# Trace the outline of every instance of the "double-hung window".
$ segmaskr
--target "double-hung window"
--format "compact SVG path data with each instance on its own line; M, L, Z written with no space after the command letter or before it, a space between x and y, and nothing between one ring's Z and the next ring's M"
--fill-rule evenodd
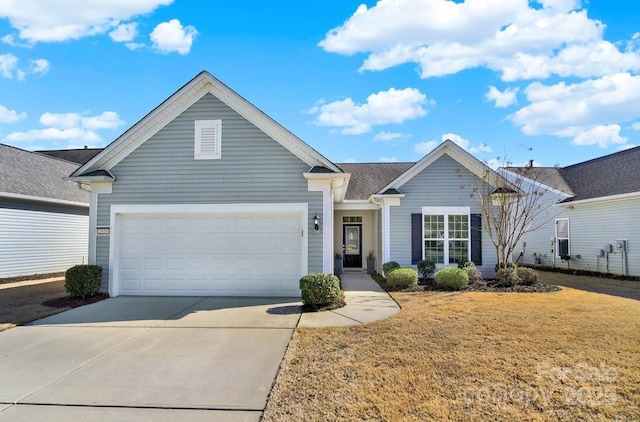
M424 249L423 258L434 262L441 265L456 264L460 262L465 262L470 260L470 207L423 207L422 211L423 217L423 233Z
M569 222L569 218L563 218L561 219L556 219L556 255L560 257L570 256L570 245Z

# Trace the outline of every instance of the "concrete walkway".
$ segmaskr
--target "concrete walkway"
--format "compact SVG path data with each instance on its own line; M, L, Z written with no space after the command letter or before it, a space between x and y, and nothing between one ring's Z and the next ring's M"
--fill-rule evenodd
M345 296L346 306L335 310L315 313L302 313L297 327L314 327L312 328L347 326L363 324L385 319L397 313L400 309L398 305L368 274L360 272L346 272L341 275L342 285Z

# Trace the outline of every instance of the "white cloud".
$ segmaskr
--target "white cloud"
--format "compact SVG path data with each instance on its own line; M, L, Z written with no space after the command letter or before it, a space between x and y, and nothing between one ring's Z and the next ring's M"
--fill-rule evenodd
M29 60L31 65L28 73L44 75L45 74L49 71L50 67L50 66L49 62L45 59L38 59L34 60Z
M349 55L357 53L369 53L360 70L382 70L405 63L418 63L423 78L453 74L469 68L484 67L501 73L503 81L548 77L554 74L564 76L598 77L608 73L640 70L640 56L633 38L627 45L627 49L622 51L615 45L602 39L605 25L598 20L590 19L578 0L540 1L541 8L532 1L496 0L468 0L461 2L442 0L382 0L370 8L363 4L340 26L329 31L319 45L328 52Z
M13 132L6 136L4 140L10 142L30 142L42 140L50 140L61 141L78 142L76 141L99 143L102 140L99 135L92 131L79 128L60 129L51 127L50 128L30 130L26 132Z
M395 140L400 139L411 137L411 134L407 134L396 132L390 132L382 131L374 136L372 140L377 141L387 142Z
M620 146L616 149L619 151L621 151L633 148L640 146L640 145L636 144L625 144Z
M18 80L24 80L27 74L37 74L42 75L48 72L49 68L49 62L44 59L29 60L30 65L26 68L21 69L18 65L18 58L12 54L0 54L0 76L11 79L15 78Z
M523 133L527 135L551 134L563 137L572 137L585 130L597 125L607 125L631 121L640 117L640 75L632 75L628 73L621 73L570 84L563 82L552 85L544 85L538 82L531 83L524 91L530 104L513 113L510 118L513 122L520 126Z
M27 117L27 115L25 112L19 113L14 110L10 110L0 104L0 122L5 124L10 123L14 123L18 121Z
M123 21L128 21L137 16L150 13L159 7L171 4L174 0L94 0L72 1L59 1L54 4L49 0L8 0L0 3L0 18L6 18L14 29L18 31L18 37L32 44L39 42L56 42L77 39L92 35L103 34L117 27Z
M399 90L392 88L386 91L382 91L368 96L365 104L357 104L350 98L325 104L319 104L310 109L309 113L318 115L314 123L319 126L342 127L342 134L360 134L371 131L373 125L399 124L405 121L419 118L425 116L428 112L427 107L433 107L436 102L427 99L426 95L414 88L407 88Z
M398 162L397 157L393 156L395 157L380 157L379 160L381 162L385 162L389 163L394 162Z
M108 33L112 40L116 42L129 42L133 40L137 35L137 30L138 24L135 22L131 23L118 25L115 29Z
M485 94L485 98L490 101L495 101L494 106L497 108L502 108L507 107L516 103L517 102L516 95L519 90L519 88L506 89L502 92L498 90L495 86L490 86L489 91Z
M40 118L41 125L61 129L70 129L76 127L80 127L84 129L94 130L105 129L116 129L124 123L116 112L110 111L106 111L99 115L87 117L77 113L44 113Z
M345 159L344 158L343 163L356 163L357 161L356 159L352 157L349 157Z
M429 141L420 143L414 145L414 151L419 154L424 155L425 155L432 151L439 143L436 141Z
M441 136L441 142L433 140L416 144L414 146L414 151L422 155L427 154L430 152L442 142L450 140L465 150L473 154L476 154L480 152L492 152L492 148L485 144L480 144L477 146L472 146L470 141L455 133L446 133Z
M41 115L39 121L41 125L46 127L43 129L34 129L23 132L15 132L11 133L4 138L4 141L13 142L31 142L44 140L51 141L66 141L71 145L78 145L78 143L96 145L101 144L102 138L95 131L107 129L114 129L120 126L124 123L116 112L111 111L107 111L98 115L92 116L87 116L77 113L53 113L47 112ZM2 114L2 110L0 108L0 118Z
M178 19L174 19L157 25L151 33L150 37L153 43L153 48L160 52L165 54L175 52L184 55L189 53L193 42L198 33L195 27L191 26L183 27L181 23Z
M602 148L605 148L613 144L622 144L626 143L628 139L620 135L621 127L615 123L610 125L599 125L585 130L575 135L572 141L572 144L579 145L597 145Z
M640 122L636 122L631 125L632 129L636 131L640 131Z

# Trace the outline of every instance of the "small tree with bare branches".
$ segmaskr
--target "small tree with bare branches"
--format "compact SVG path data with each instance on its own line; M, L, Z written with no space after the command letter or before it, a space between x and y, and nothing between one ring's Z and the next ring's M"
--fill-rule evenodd
M554 204L545 181L557 169L533 167L533 159L526 167L511 167L510 161L504 160L501 167L495 171L485 164L482 171L481 181L479 185L470 187L470 196L478 201L482 212L483 226L483 231L487 233L495 249L497 261L497 268L505 268L510 260L517 244L526 234L537 230L549 223L552 218L548 209Z

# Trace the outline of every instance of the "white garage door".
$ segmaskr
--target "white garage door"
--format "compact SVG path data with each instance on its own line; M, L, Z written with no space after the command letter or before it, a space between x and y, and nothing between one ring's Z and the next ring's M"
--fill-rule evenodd
M303 217L301 212L184 214L121 214L117 220L117 276L115 294L130 295L152 295L299 296L299 280L306 270L306 265L303 261L304 242Z

